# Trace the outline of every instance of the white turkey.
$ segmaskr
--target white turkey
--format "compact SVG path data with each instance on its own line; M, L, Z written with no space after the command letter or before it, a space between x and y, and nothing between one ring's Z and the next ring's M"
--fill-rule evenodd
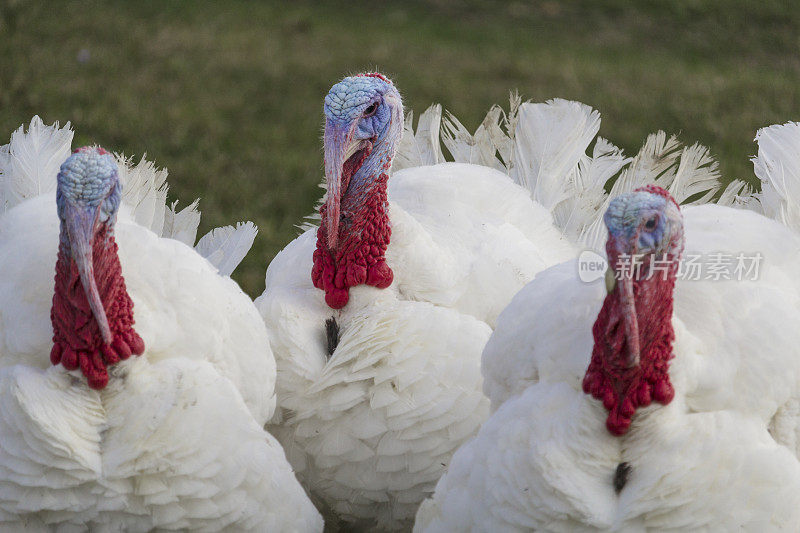
M0 199L6 213L0 215L0 478L0 529L148 531L154 529L322 531L322 520L292 473L280 444L262 428L274 411L275 366L264 325L251 301L221 269L233 269L252 243L250 229L226 229L206 239L207 250L216 252L219 269L181 241L159 236L136 221L160 219L158 231L182 228L184 238L194 239L197 220L187 222L163 203L164 176L145 163L132 170L100 148L80 148L70 155L71 130L44 126L37 116L26 134L21 128L0 151ZM133 206L127 205L119 174L142 185ZM173 214L167 225L164 213Z
M571 208L597 214L606 199L603 184L632 161L601 138L590 158L585 151L599 129L599 114L587 106L562 100L520 106L516 99L507 117L494 107L473 137L453 116L445 121L444 143L459 163L444 163L440 146L439 107L425 112L415 133L408 118L404 128L401 97L392 82L380 74L361 74L335 84L326 97L324 146L327 195L321 208L321 225L307 230L274 258L266 273L266 290L256 302L267 324L278 367L278 411L270 429L282 443L298 475L331 523L340 520L352 527L392 530L410 527L419 502L430 494L458 446L473 436L490 411L482 390L479 356L500 311L537 272L577 254L578 236L588 229L570 219ZM684 198L697 192L704 202L719 186L716 171L702 146L683 149L660 133L648 145L646 154Z
M475 438L455 454L433 497L421 504L414 531L753 531L796 530L800 527L800 463L798 459L798 394L800 390L800 339L795 326L800 319L800 286L796 278L800 237L782 225L750 211L707 205L680 209L668 192L654 184L621 194L610 202L604 218L608 236L606 251L611 271L607 284L581 282L575 260L544 270L516 296L502 314L482 357L486 389L495 411ZM683 270L692 256L708 263L726 256L733 274L740 258L758 258L756 271L744 276L720 277L707 270L698 281Z

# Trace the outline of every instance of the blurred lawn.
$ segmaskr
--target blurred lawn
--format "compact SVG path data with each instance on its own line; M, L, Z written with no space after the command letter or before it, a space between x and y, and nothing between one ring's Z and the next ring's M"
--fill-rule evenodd
M506 103L509 90L517 88L524 97L539 101L556 96L583 101L602 111L601 134L633 153L647 134L659 128L708 145L719 158L725 178L751 178L752 139L757 127L800 117L800 8L790 1L698 0L667 3L658 1L459 3L447 1L388 3L354 1L317 4L309 2L47 2L0 0L0 140L36 113L47 122L71 120L77 132L76 143L100 143L107 148L153 159L170 170L171 195L186 203L201 196L201 234L215 226L250 218L261 229L254 248L235 276L252 296L263 291L265 265L296 233L294 226L314 208L321 176L321 103L330 85L346 74L377 67L391 76L404 95L406 106L418 112L438 101L474 130L492 103Z

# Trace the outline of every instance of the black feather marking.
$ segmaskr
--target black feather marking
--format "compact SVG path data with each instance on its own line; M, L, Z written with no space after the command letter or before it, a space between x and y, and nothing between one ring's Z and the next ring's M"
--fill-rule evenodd
M616 494L620 494L627 482L630 473L633 468L626 462L622 462L617 465L616 471L614 475L613 484Z
M327 343L327 349L329 357L332 356L339 342L339 335L340 329L335 317L331 317L325 321L325 327Z

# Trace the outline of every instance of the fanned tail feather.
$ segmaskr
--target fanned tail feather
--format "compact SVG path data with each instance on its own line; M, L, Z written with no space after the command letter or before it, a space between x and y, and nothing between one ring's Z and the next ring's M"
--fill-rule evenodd
M505 150L501 150L501 156L505 164L507 169L511 169L514 153L514 136L519 120L519 110L523 103L520 95L515 91L509 95L509 111L504 120L504 126L508 140L505 144Z
M605 209L607 196L605 192L606 186L632 159L624 155L621 149L615 146L602 137L598 137L593 149L593 155L590 157L584 154L578 164L577 171L573 171L573 177L572 182L567 184L570 188L568 197L557 206L553 213L555 222L564 232L566 236L575 242L580 241L582 236L592 224L599 213Z
M611 188L611 196L616 196L623 193L651 183L668 188L674 176L674 172L681 154L681 145L675 136L667 137L665 131L659 131L648 136L643 146L632 160L629 166L624 170Z
M150 229L162 237L164 227L168 186L167 181L168 173L167 169L158 169L153 162L146 160L144 155L135 166L132 159L127 158L121 154L115 153L118 165L119 177L123 187L122 201L131 207L134 215L134 219L137 223Z
M177 200L167 207L165 211L162 236L174 239L183 242L189 246L193 246L195 241L201 215L198 209L199 200L197 199L188 206L177 212Z
M761 181L761 192L755 195L758 200L762 212L767 216L779 221L796 231L800 231L800 160L800 122L789 122L762 128L757 133L755 139L758 144L758 155L752 159L755 174Z
M611 187L610 194L606 196L596 211L587 221L586 228L579 237L579 241L588 247L601 251L605 238L605 232L602 222L602 217L611 199L621 194L648 184L656 184L668 190L679 203L686 204L704 203L710 201L718 192L722 186L717 163L710 154L707 148L699 144L683 148L675 136L667 137L666 132L660 131L648 136L642 148L623 171ZM747 192L742 188L738 188L738 193ZM734 194L732 188L728 197Z
M449 151L454 161L460 163L466 163L482 165L505 172L504 162L498 158L499 148L505 145L508 139L500 126L503 115L502 109L498 106L493 106L473 136L452 113L448 112L442 120L442 141Z
M439 105L432 106L421 117L416 133L411 126L413 115L408 113L404 135L393 170L436 163L444 160L435 138L436 131L455 162L478 164L503 171L516 182L529 190L532 198L551 211L555 224L572 240L600 250L606 235L601 218L612 197L651 183L664 187L682 204L695 204L713 201L722 187L718 164L706 147L699 144L683 147L676 137L662 131L649 135L636 157L626 157L620 149L598 135L601 119L597 111L582 103L560 99L539 103L522 102L518 94L512 92L508 114L498 106L492 106L474 135L450 112L442 119ZM785 219L799 216L796 203L786 204L789 193L785 178L770 175L767 180L776 191L766 193L766 207ZM728 186L719 197L719 204L757 209L760 201L746 183L737 181ZM800 186L800 157L795 157L789 174L795 186ZM795 147L800 137L800 126L792 123ZM591 156L586 153L595 138ZM775 133L763 136L772 139Z
M696 143L690 147L683 147L678 166L669 188L670 193L678 203L697 204L707 203L716 193L720 186L720 175L717 161L712 157L708 148ZM694 200L688 201L697 195L701 195Z
M197 252L218 268L220 275L229 276L242 261L252 246L257 233L257 228L251 221L237 223L236 227L232 226L219 227L209 232L200 239L195 248Z
M730 183L721 194L716 203L724 206L754 210L758 212L762 212L761 206L752 186L744 180L737 179Z
M393 170L397 171L406 168L437 164L445 161L442 154L440 138L440 130L442 110L440 105L434 104L427 109L419 118L416 133L413 128L413 112L409 112L406 116L403 135L398 145L398 149L393 161Z
M529 189L533 198L552 212L557 205L568 198L576 169L587 148L599 130L601 115L590 107L580 103L555 98L543 104L524 103L520 106L516 126L513 133L514 147L513 166L509 169L509 175L519 184Z
M0 148L0 214L27 199L55 190L57 181L56 177L60 167L70 154L73 133L69 121L61 128L57 122L47 127L38 115L31 120L27 133L23 124L13 133L9 143Z

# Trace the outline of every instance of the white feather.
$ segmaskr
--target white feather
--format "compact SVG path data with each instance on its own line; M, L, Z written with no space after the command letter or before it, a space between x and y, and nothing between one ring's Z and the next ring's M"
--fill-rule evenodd
M605 236L601 220L610 199L621 193L652 183L667 188L680 203L700 204L712 201L722 186L717 164L706 147L698 144L682 148L676 137L660 132L650 135L635 158L626 157L621 150L599 136L590 156L586 153L600 126L599 113L582 103L556 99L543 103L522 103L518 94L511 94L508 114L498 106L492 107L475 133L471 134L456 117L449 113L443 118L440 136L455 162L476 164L500 170L529 190L533 198L550 210L557 225L571 241L593 248L601 248ZM437 122L441 114L440 106L431 106L415 136L411 124L411 114L407 117L403 140L400 142L393 171L444 160L432 134L438 129L430 121ZM748 186L729 184L721 198L723 204L758 209L758 201ZM422 155L438 151L437 157Z
M755 194L752 186L743 180L732 180L723 191L716 203L719 205L732 207L747 208L763 214L760 204Z
M597 217L598 212L602 209L606 198L605 188L610 181L622 168L630 162L631 158L625 157L621 150L603 138L598 137L594 147L592 158L585 155L580 160L578 168L572 172L567 198L556 207L554 214L555 222L564 232L567 237L575 241L580 241L588 227Z
M663 130L648 136L642 148L624 169L611 187L610 193L601 202L595 203L597 209L584 220L582 233L579 239L589 248L602 251L606 235L602 219L611 199L621 194L649 184L656 184L670 191L679 203L684 202L696 195L699 197L690 204L705 203L713 198L722 186L716 162L704 146L697 144L684 149L675 136L667 137ZM747 190L739 188L739 193L746 194ZM726 197L726 202L730 197L732 191Z
M796 231L800 231L800 160L800 123L790 122L785 124L775 125L760 129L755 139L758 143L758 155L752 159L756 176L761 180L761 193L756 195L764 214L783 223Z
M698 204L707 203L716 193L720 187L720 174L718 168L718 163L711 155L709 149L698 143L688 147L684 147L681 153L680 161L668 189L673 198L680 204ZM690 203L687 201L696 195L701 195Z
M551 211L569 196L569 175L575 169L590 143L597 133L600 125L600 114L585 104L558 99L541 104L524 103L519 109L518 121L514 133L514 149L513 164L509 174L518 183L531 191L533 199Z
M413 112L409 112L406 116L403 135L397 146L397 152L392 165L393 172L406 168L428 165L434 165L444 161L441 149L440 129L442 110L440 105L434 103L420 116L415 133L413 126Z
M198 209L199 200L196 200L179 211L177 211L177 207L178 201L176 200L165 211L163 231L162 236L180 241L189 246L193 246L195 242L201 215Z
M251 221L240 222L235 226L227 226L216 228L202 237L195 247L199 254L207 259L218 268L220 275L229 276L244 258L252 246L258 230Z
M473 136L452 113L447 112L442 122L442 141L450 152L454 162L476 164L485 166L499 170L505 170L503 163L497 157L499 148L507 137L502 131L500 124L503 110L498 106L493 106Z
M639 187L653 183L665 188L669 186L681 153L680 143L674 135L668 138L665 132L659 131L648 136L645 143L629 165L622 173L611 189L610 197L615 197L622 193L631 191Z
M141 225L150 229L160 236L162 235L165 221L165 209L168 190L167 178L168 174L167 169L159 169L155 167L154 163L146 160L144 155L135 166L132 159L125 158L122 154L115 154L118 165L119 177L123 187L123 201L133 209L134 219Z
M23 125L13 133L9 144L0 147L0 214L25 200L54 190L56 186L56 178L60 165L69 156L73 132L68 121L62 128L57 121L51 126L45 126L39 116L34 116L26 132Z
M506 133L505 138L496 133L495 136L497 146L506 169L510 169L513 165L515 145L514 140L517 127L519 120L519 111L522 104L522 97L515 91L509 94L509 112L503 117L503 127Z

